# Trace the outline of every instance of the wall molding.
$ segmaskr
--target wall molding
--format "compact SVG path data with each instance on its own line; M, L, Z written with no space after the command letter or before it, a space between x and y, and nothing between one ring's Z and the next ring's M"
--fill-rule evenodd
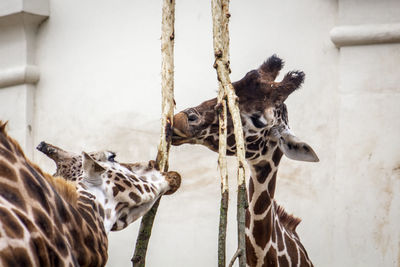
M396 43L400 43L400 23L393 23L391 24L375 24L353 25L346 25L334 27L330 32L330 37L333 43L338 47L346 46L367 45L375 44Z
M34 84L38 82L40 77L40 73L38 67L34 65L22 65L24 66L20 66L7 69L3 70L0 70L0 89L2 88L19 85L24 84Z

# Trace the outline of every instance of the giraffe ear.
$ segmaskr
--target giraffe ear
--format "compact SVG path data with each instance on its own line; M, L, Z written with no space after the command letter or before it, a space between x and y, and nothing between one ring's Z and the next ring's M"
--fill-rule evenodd
M97 163L90 155L85 152L82 152L83 166L83 179L87 182L94 185L99 185L102 183L101 174L106 170L102 166Z
M318 162L319 158L311 147L306 143L300 140L288 130L284 130L281 134L279 141L279 146L282 152L289 158L295 160L313 162Z

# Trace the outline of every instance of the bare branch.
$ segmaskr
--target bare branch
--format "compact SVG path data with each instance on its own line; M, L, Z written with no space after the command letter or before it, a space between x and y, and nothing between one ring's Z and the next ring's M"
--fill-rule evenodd
M175 0L163 0L162 21L162 34L161 41L162 63L162 116L161 120L162 122L160 142L156 161L156 165L158 169L164 172L168 171L168 158L172 135L173 114L175 105L174 96L174 41L175 35L174 31L175 11ZM154 219L159 205L160 199L153 205L151 210L143 216L141 223L133 257L131 259L133 267L144 267L149 239L150 239Z

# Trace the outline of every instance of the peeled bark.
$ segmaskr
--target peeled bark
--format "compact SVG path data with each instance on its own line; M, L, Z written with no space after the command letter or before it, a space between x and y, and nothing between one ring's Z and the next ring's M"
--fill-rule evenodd
M172 139L172 128L175 103L174 98L174 32L175 10L175 0L163 0L162 19L162 34L161 41L162 63L162 115L161 120L162 124L161 129L161 134L156 161L156 167L165 173L168 169L168 157ZM134 254L131 260L133 267L144 267L148 245L151 234L153 224L160 201L160 198L153 206L151 210L144 215L142 219L136 244Z

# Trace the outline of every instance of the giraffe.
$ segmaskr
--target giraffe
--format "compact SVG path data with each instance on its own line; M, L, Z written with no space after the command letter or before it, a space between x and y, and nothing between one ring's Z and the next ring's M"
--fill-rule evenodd
M16 141L8 135L5 129L7 124L0 121L0 266L104 266L107 260L108 232L122 230L129 224L137 219L150 209L154 202L163 194L171 194L177 190L180 184L180 175L175 172L162 173L154 169L149 169L143 166L140 177L116 162L95 160L88 153L82 152L82 178L75 182L67 181L63 178L54 177L44 172L35 164L25 157L24 152ZM109 152L104 152L102 158L109 158Z
M68 151L54 145L42 141L36 148L54 161L56 165L56 172L52 176L60 176L67 180L72 181L77 181L78 179L82 179L82 156L76 153ZM156 164L154 160L151 160L147 163L142 162L134 163L118 163L122 166L135 173L140 175L143 171L147 171L156 168ZM115 162L116 153L111 151L99 151L88 153L92 158L98 161L106 161Z
M287 213L284 209L275 202L274 197L278 165L284 153L290 159L315 162L320 161L311 147L297 138L289 128L287 108L284 102L291 93L300 87L304 80L305 74L300 71L292 71L287 73L281 82L274 82L284 63L279 57L273 55L258 68L247 73L245 77L233 84L239 102L246 149L246 159L251 173L248 183L248 198L249 206L246 211L246 253L248 266L313 266L296 232L296 228L301 219ZM219 125L217 113L219 109L216 97L192 108L185 109L174 116L174 132L172 144L179 145L187 143L204 145L213 151L218 152ZM227 129L227 155L234 155L236 148L232 121L229 114Z
M80 178L83 172L82 167L82 155L72 152L67 151L51 144L42 141L36 148L50 158L56 163L56 171L52 176L60 176L67 180L71 181L75 181ZM92 158L98 161L107 161L114 162L116 155L113 151L99 151L88 153Z

